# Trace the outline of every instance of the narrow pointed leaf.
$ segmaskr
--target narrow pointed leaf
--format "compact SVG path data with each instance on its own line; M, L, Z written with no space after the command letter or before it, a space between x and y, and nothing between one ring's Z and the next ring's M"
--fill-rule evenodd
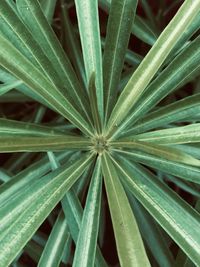
M57 0L41 0L41 3L40 4L43 11L50 25L52 23L53 19L53 17L55 10Z
M158 130L134 136L135 140L136 140L153 143L166 144L166 145L171 144L176 144L193 143L200 142L200 123L196 123L186 126L178 127L160 130Z
M88 124L82 117L74 108L68 100L64 98L62 94L57 90L57 88L52 85L40 71L36 68L16 49L12 45L9 41L4 38L0 35L0 43L1 47L0 54L0 64L20 79L26 84L34 91L45 99L45 101L65 117L72 121L79 126L82 130L90 135L92 134L90 128Z
M81 52L81 50L79 42L76 35L75 30L72 23L71 23L68 12L67 6L64 0L61 1L62 22L63 34L64 36L63 45L66 50L79 78L82 82L82 83L86 89L87 87L86 76L84 67L83 56Z
M47 267L45 266L52 267L58 267L60 264L64 250L65 245L67 240L68 240L70 234L68 230L67 221L62 211L59 214L57 219L51 231L50 235L43 251L40 259L38 263L38 267Z
M68 219L68 223L71 235L72 235L73 240L74 240L76 244L78 239L79 230L81 226L81 223L83 211L81 204L78 198L75 194L73 190L70 190L63 199L62 204L63 210L65 214L65 215ZM95 266L100 267L108 267L108 266L102 255L98 245L97 246L96 251Z
M130 206L127 197L121 184L119 180L118 175L112 162L108 155L103 154L102 159L102 167L106 189L107 195L114 231L120 264L122 267L143 266L150 266L144 247L142 239L138 229L138 227Z
M100 134L102 129L102 125L99 112L98 109L98 101L96 93L95 76L96 78L95 73L92 73L89 84L89 96L91 109L94 123L97 134Z
M102 68L102 55L101 51L100 32L99 27L98 4L98 0L75 0L76 9L78 20L80 34L83 54L84 61L87 81L88 85L92 73L95 73L96 77L96 92L98 100L98 107L101 120L103 119L103 91Z
M157 221L168 233L175 241L194 262L198 266L200 263L200 238L199 234L200 220L200 215L184 201L180 198L171 190L167 186L162 183L158 181L157 177L153 176L149 171L145 171L144 168L138 165L131 163L124 159L120 158L118 162L114 160L115 166L119 169L123 179L123 183L127 186L128 189L141 203L152 215Z
M73 267L81 267L94 266L96 251L96 247L98 231L99 223L100 210L101 198L101 185L102 181L101 168L101 162L100 158L97 160L89 190L86 203L84 210L76 248L73 264Z
M127 136L128 135L135 134L164 126L170 123L179 121L194 117L198 114L200 113L200 94L197 94L190 96L170 104L166 106L162 107L155 111L148 114L138 121L136 125L133 126L130 130L126 131Z
M91 156L82 158L69 168L43 186L35 195L35 200L30 204L28 208L23 211L14 222L8 228L0 237L0 250L1 248L0 261L2 266L8 266L31 237L40 225L55 206L62 198L66 192L79 177L91 160Z
M161 171L165 173L168 173L181 178L195 183L200 184L200 170L199 168L180 163L173 161L168 160L141 152L137 151L132 152L124 151L123 150L123 154L130 159L156 169ZM119 149L118 152L120 152Z
M26 135L39 136L46 136L63 135L65 134L64 131L60 131L56 129L38 124L25 122L12 120L5 119L1 119L0 117L0 136L2 136L14 134Z
M197 37L190 45L171 62L146 89L143 95L138 101L135 105L134 109L128 117L126 122L125 122L119 127L118 131L120 131L124 128L131 123L135 123L140 117L146 113L151 109L166 96L168 95L185 84L199 75L200 71L199 61L200 59L200 37Z
M128 138L123 140L115 141L111 142L110 144L115 147L121 148L122 147L141 151L154 156L161 157L162 159L166 159L172 161L183 163L190 165L196 166L200 166L200 160L199 160L184 152L176 148L165 146L160 145L141 141L137 141L134 137L132 138Z
M118 85L123 67L124 63L124 59L128 44L132 26L134 22L134 18L137 5L137 0L118 0L113 2L112 0L109 14L108 25L107 27L103 61L104 98L105 112L105 117L108 118L115 104L118 91L116 89Z
M21 81L17 81L15 82L6 84L0 85L0 96L8 92L14 88L17 87L23 83Z
M149 27L140 17L136 15L135 21L132 26L132 34L136 36L139 39L148 44L152 46L155 42L157 38L157 37ZM100 7L106 12L109 13L110 5L111 7L111 1L113 0L99 0Z
M86 150L90 149L92 143L89 139L80 137L70 136L61 136L58 135L53 137L48 136L42 137L31 137L23 136L25 137L16 136L6 137L8 136L2 137L0 137L0 152L17 152L28 151L32 152L45 151L56 151L70 149L79 149L81 148Z
M186 0L182 6L162 33L159 37L155 44L137 69L134 73L127 85L120 96L113 110L107 126L107 130L106 135L111 136L115 132L118 126L126 116L130 110L140 97L142 95L148 84L158 70L161 65L184 31L185 28L188 27L194 18L200 10L200 2L197 0L191 2L190 0Z
M56 36L45 17L39 4L38 0L34 1L28 0L17 0L17 7L20 14L24 22L27 26L33 35L43 52L46 56L50 62L50 65L53 64L53 68L56 73L53 75L50 74L50 78L53 76L57 85L62 92L64 96L70 100L79 112L84 114L86 118L88 113L86 102L87 104L87 99L79 83L67 56L61 46ZM43 62L43 66L48 69L48 65Z

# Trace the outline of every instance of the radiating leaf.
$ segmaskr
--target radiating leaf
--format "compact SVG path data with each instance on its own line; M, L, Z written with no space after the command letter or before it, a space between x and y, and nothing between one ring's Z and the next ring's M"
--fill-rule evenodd
M165 185L159 182L157 178L152 174L148 171L136 164L130 163L123 158L119 158L119 162L115 161L114 162L118 169L119 169L122 176L122 180L129 190L141 203L152 215L157 221L194 262L197 266L200 265L200 237L199 233L200 221L200 215L184 201Z
M162 232L161 232L159 227L156 223L156 222L153 218L133 196L128 189L125 188L128 196L131 207L133 211L143 238L146 242L148 248L152 253L157 262L163 267L171 267L174 261L173 258L171 251L170 251L167 243L163 236Z
M57 267L59 266L62 259L62 257L65 245L70 235L68 230L67 221L62 211L59 214L57 219L51 231L50 235L43 251L40 259L38 263L38 267Z
M65 215L68 219L68 223L71 235L76 244L78 239L79 230L81 226L81 223L83 211L81 204L78 198L75 194L73 190L71 189L62 200L62 205ZM99 246L97 246L96 251L95 266L100 267L108 267L108 266L100 251Z
M119 125L143 93L146 87L155 74L158 70L161 65L182 34L185 28L191 23L193 19L198 13L200 9L200 1L192 1L186 0L182 6L162 33L148 54L134 73L127 85L120 96L113 110L107 126L107 131L106 133L109 137L115 132Z
M5 119L1 119L0 117L0 136L15 134L25 135L25 136L29 135L34 136L46 136L63 135L65 134L64 131L60 131L56 129L46 126L40 125L42 124L31 123L19 121Z
M132 160L143 164L161 171L165 173L165 172L189 181L200 184L200 170L199 168L183 164L177 162L164 159L151 155L146 154L142 152L136 151L133 152L123 151L123 153L125 156ZM119 151L117 152L122 152L122 151L117 150Z
M174 144L193 143L200 142L200 123L197 123L186 126L182 126L166 129L161 130L157 130L137 135L134 136L133 139L146 142L164 144L168 145L170 144Z
M96 77L96 93L98 101L98 107L101 120L103 120L103 91L102 68L102 56L101 51L100 32L99 27L98 4L98 0L75 0L76 10L78 19L79 29L84 60L86 75L88 85L92 73L95 73Z
M57 88L53 86L40 71L36 68L16 49L11 45L9 41L4 38L0 34L0 43L1 47L0 54L0 64L20 79L26 84L34 91L45 99L45 101L65 117L79 125L80 128L84 129L83 131L91 135L91 130L89 130L90 127L86 121L82 117L73 107L69 101L63 97L57 89Z
M67 136L63 136L59 135L52 137L48 136L42 137L27 137L27 135L23 137L17 136L13 136L9 137L5 136L0 137L0 152L17 152L28 151L32 152L45 151L56 151L70 149L78 149L82 148L84 150L88 150L92 144L92 142L88 139L83 137Z
M101 189L102 191L101 185L102 181L101 168L101 160L102 159L98 158L96 164L93 174L92 180L91 182L83 215L77 243L75 253L73 264L74 267L81 267L94 266L95 257L96 253L96 247L98 231L99 223L100 208L101 200Z
M108 119L111 112L116 102L117 92L116 88L117 88L120 78L124 63L124 59L128 44L130 36L132 26L134 22L134 18L137 5L137 0L117 0L111 2L108 23L107 27L105 44L103 60L103 72L104 94L105 118Z
M34 233L36 230L55 206L62 198L66 192L79 177L91 160L91 156L84 157L63 172L58 175L53 179L41 186L39 190L35 192L34 196L34 200L30 204L16 219L0 237L0 250L1 248L0 261L2 266L8 266Z
M40 4L43 11L50 25L52 23L53 17L55 10L57 0L41 0L41 3Z
M88 115L89 111L87 108L87 103L88 99L79 83L67 56L64 52L55 34L46 19L38 2L38 0L34 1L28 0L17 0L17 7L20 14L24 22L29 28L32 33L36 39L41 48L46 55L56 71L58 76L54 75L56 79L56 83L61 86L60 90L62 91L65 97L69 99L79 112L83 115L84 114L89 120Z
M92 114L93 119L95 127L97 134L101 134L102 128L102 124L100 116L98 109L98 101L96 93L95 76L96 78L95 73L92 73L91 78L90 76L89 87L89 97L90 103Z
M179 88L197 76L200 72L199 59L200 61L200 37L197 37L184 51L171 62L171 64L166 67L150 85L146 89L144 93L140 99L139 99L131 113L127 119L128 120L117 130L120 131L127 126L126 125L135 123L141 116L145 114L151 109L166 96L174 91L174 90Z
M103 153L102 160L102 167L106 189L106 190L113 226L120 264L122 267L143 266L150 266L144 247L142 239L140 235L136 221L123 188L119 180L118 175L109 156Z
M158 128L166 125L173 122L177 122L181 120L185 120L189 117L194 117L198 114L200 113L200 94L194 94L196 95L189 96L180 100L175 101L175 102L157 109L157 110L148 114L138 121L136 125L133 126L130 130L126 131L126 135L136 134L142 132L150 130L154 128Z
M147 24L138 16L136 15L135 21L133 25L132 26L132 34L133 34L139 39L148 44L152 46L155 42L157 38L157 37ZM106 12L109 13L110 5L111 7L111 1L113 0L99 0L100 7Z
M153 155L161 158L162 159L166 159L172 161L178 162L195 166L200 166L200 162L199 160L184 152L176 148L175 148L168 146L164 146L152 143L144 142L130 137L125 139L120 140L111 142L110 145L120 148L125 148L137 150L147 153L147 157L149 155Z

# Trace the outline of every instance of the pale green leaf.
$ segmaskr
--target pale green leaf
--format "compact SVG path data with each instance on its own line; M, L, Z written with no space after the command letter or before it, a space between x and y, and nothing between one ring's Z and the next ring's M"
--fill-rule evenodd
M131 137L136 140L141 141L159 144L159 145L164 144L168 145L172 144L176 144L193 143L200 142L200 123L197 123L186 126L182 126L166 129L161 130L157 130L133 136Z
M101 192L102 190L101 185L102 181L101 168L101 160L102 159L98 158L96 164L93 174L92 180L90 184L89 191L87 197L86 205L85 206L80 229L77 243L75 253L73 264L74 267L83 267L94 266L95 257L96 253L96 247L98 231L99 223L100 210L101 198Z
M79 177L91 160L91 156L83 157L73 165L57 175L54 179L52 179L47 183L43 184L43 187L39 182L40 189L35 192L32 200L28 207L21 213L18 216L12 224L8 228L0 237L0 248L1 252L0 257L0 262L1 266L8 266L17 255L18 253L24 246L47 216L55 206L62 198L66 192Z
M118 85L123 67L125 54L127 49L131 31L131 28L134 22L135 13L137 5L137 0L117 0L111 2L111 4L106 34L105 45L103 59L103 72L104 94L105 118L105 122L109 117L111 112L116 102L117 95L117 91L116 89Z
M57 267L59 266L62 259L62 257L65 245L70 235L68 230L67 221L62 211L59 214L57 219L51 231L50 235L43 251L40 259L38 263L38 267Z
M56 36L45 17L39 4L38 0L34 1L28 0L16 0L17 6L20 15L39 45L43 53L41 58L37 56L37 59L43 68L43 70L49 74L48 76L51 80L53 79L54 83L59 89L61 91L65 98L69 99L79 112L89 120L88 115L87 103L88 99L79 83L70 63L67 56L61 46ZM28 42L29 46L34 48L35 42ZM45 63L44 58L45 60L45 54L48 59L49 63ZM21 31L23 36L24 32L22 27ZM32 48L31 51L33 54L33 51L38 52ZM19 21L19 17L13 24ZM53 65L53 69L49 69L51 65Z
M166 96L174 91L174 90L179 88L194 78L199 75L200 71L199 61L200 57L200 37L197 37L185 50L172 61L170 65L163 70L158 76L146 89L142 96L137 102L134 108L129 116L125 122L116 130L119 132L129 124L134 123L141 117L151 109ZM190 100L188 100L190 104Z
M64 213L68 220L68 224L73 240L74 240L76 244L78 239L79 230L81 226L82 217L83 211L81 204L78 198L75 194L73 190L71 189L66 195L63 199L62 204L63 209ZM102 255L98 245L97 244L96 251L95 266L100 267L108 267L108 266L105 260Z
M148 154L146 155L151 155L159 157L162 159L164 159L181 163L188 164L186 165L200 166L200 160L197 159L186 153L182 151L177 148L175 148L168 146L164 146L152 143L141 141L136 139L135 140L133 136L129 138L123 139L116 141L111 142L110 145L114 147L121 148L125 148L137 150L143 152Z
M87 85L93 72L96 76L96 93L98 101L98 107L101 120L103 120L103 90L102 67L102 55L101 51L100 32L99 25L98 4L98 0L75 0L76 9L78 20L79 29L84 61L87 81Z
M0 117L0 137L13 134L13 135L17 134L21 135L40 136L45 136L64 135L65 133L64 131L60 131L51 127L41 125L41 124L32 123L19 121L5 119L1 119Z
M119 152L122 152L123 154L124 155L130 159L143 164L161 171L165 173L168 173L186 180L189 181L200 184L200 170L199 168L180 163L173 161L167 159L167 160L160 157L157 157L152 155L148 155L147 153L136 151L136 150L132 152L116 150Z
M90 127L86 121L82 117L74 108L68 100L63 97L63 96L54 85L50 83L48 79L36 68L7 40L0 35L0 43L1 47L0 54L0 64L20 79L26 84L34 91L45 99L45 103L46 102L65 117L72 121L86 133L92 135Z
M102 156L102 167L104 178L107 195L112 221L118 253L121 267L144 266L150 266L144 247L142 239L140 234L138 228L135 218L133 214L126 195L122 186L119 180L118 175L109 156L105 152Z
M186 120L189 118L195 117L198 114L200 114L200 94L196 94L191 96L190 96L174 102L160 108L159 108L153 112L150 113L145 116L134 125L130 130L126 131L126 135L128 136L142 132L144 132L152 129L161 127L173 122L176 122Z
M117 129L119 125L127 115L128 113L143 93L146 87L153 77L158 70L161 65L164 61L169 53L183 33L185 28L190 25L190 24L194 18L198 13L200 9L200 2L197 0L191 2L190 0L186 0L182 6L162 33L154 45L145 58L134 73L127 85L120 96L113 110L110 118L108 122L107 128L106 135L110 137Z
M43 11L50 25L52 23L53 19L53 17L55 10L57 0L41 0L41 3L40 4Z
M127 187L127 188L141 203L150 213L165 230L193 261L197 266L200 265L200 237L199 233L200 223L200 215L184 201L165 185L159 182L157 178L148 171L138 165L129 162L123 158L119 158L119 162L115 161L114 162L121 174L122 181Z
M92 145L92 143L90 139L82 137L69 136L65 135L59 135L51 137L52 136L35 137L37 136L31 137L27 137L27 135L23 137L19 136L4 136L0 137L0 152L21 152L28 151L32 152L45 151L55 151L71 149L78 149L89 150Z

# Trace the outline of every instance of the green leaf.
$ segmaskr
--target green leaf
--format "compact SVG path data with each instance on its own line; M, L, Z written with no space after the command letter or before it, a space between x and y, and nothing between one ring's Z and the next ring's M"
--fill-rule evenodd
M56 129L46 126L44 126L40 124L26 122L11 120L5 119L1 119L0 117L0 136L11 135L11 134L15 135L19 134L20 135L42 136L52 136L56 135L56 136L60 135L64 135L65 133L64 131L60 131Z
M106 134L109 138L116 131L120 123L124 120L128 113L143 93L146 87L153 77L158 70L161 65L164 61L169 53L183 33L185 28L191 23L193 19L198 13L200 9L200 3L198 0L194 1L186 0L182 6L162 33L152 48L137 69L134 73L127 85L124 89L117 102L108 122Z
M91 109L94 123L95 127L95 128L97 132L96 134L101 134L102 126L102 125L99 112L98 109L98 101L96 93L95 78L95 73L92 73L89 84L89 97Z
M88 99L82 88L79 83L67 56L64 52L56 36L45 17L39 4L38 0L34 1L26 0L16 0L18 11L25 25L28 27L34 38L39 45L43 53L42 57L37 56L37 59L41 65L44 71L48 73L49 79L53 79L54 83L59 89L61 91L65 98L69 99L70 101L83 116L89 120L88 115L89 110L87 109L87 105ZM34 49L35 41L31 41L27 44L31 47L31 53L37 49ZM44 54L48 59L49 63L45 63L44 58L45 60ZM23 27L21 30L22 37L24 34ZM17 21L12 23L12 25L18 21L19 21L19 17ZM50 66L53 65L50 73Z
M14 176L7 182L0 186L0 200L2 207L6 201L8 204L11 200L11 196L14 198L17 194L23 187L23 190L28 187L30 183L48 173L51 169L49 161L45 156L44 158L43 158L39 161L31 165L25 169ZM58 155L58 159L63 163L63 159L65 163L66 162L73 152L69 151Z
M52 23L53 19L53 17L55 10L57 0L41 0L41 3L40 4L45 16L47 19L50 25Z
M87 88L86 76L84 67L83 58L83 54L82 56L80 45L77 38L74 27L70 20L68 12L67 5L64 0L61 1L62 22L63 36L63 46L65 49L76 71L77 75L85 88Z
M133 126L130 130L126 131L126 135L128 136L142 132L145 132L154 128L158 128L166 125L173 122L177 122L182 120L186 120L188 118L192 118L196 116L196 115L200 113L200 94L197 94L190 96L160 108L159 108L155 111L148 114L139 120L136 125Z
M102 182L101 167L101 160L102 159L98 158L96 164L93 174L92 180L90 184L89 191L87 197L86 205L85 206L83 215L80 229L74 257L73 266L76 267L80 266L81 267L94 266L95 257L96 253L96 247L97 239L99 224L100 209L101 199L101 186Z
M134 23L132 26L132 34L134 35L144 42L152 46L155 42L157 38L157 36L155 36L155 34L144 21L140 17L136 15ZM111 1L113 0L99 0L99 4L102 9L106 12L109 13L110 5L111 7Z
M167 159L168 160L182 163L195 166L200 166L200 160L199 160L184 152L176 148L175 148L168 146L164 146L152 143L150 143L138 140L131 137L129 138L123 139L116 141L110 142L110 145L114 147L121 148L127 148L141 151L155 156L160 157L163 159Z
M136 164L128 162L123 157L114 162L119 171L120 171L123 183L127 186L127 188L141 203L150 213L165 230L193 261L197 266L200 265L200 238L199 234L200 220L200 215L184 201L165 185L159 182L157 178L148 171Z
M103 120L103 91L102 68L102 55L101 51L100 32L99 27L98 4L98 0L75 0L76 9L81 40L84 61L87 81L88 85L92 73L95 73L96 77L96 93L98 101L98 107L101 120Z
M93 156L88 156L83 157L73 165L57 175L55 178L50 180L49 182L42 185L38 182L39 190L35 191L31 202L27 208L22 212L8 228L0 237L0 250L1 248L0 261L2 266L8 266L24 246L47 216L55 206L62 198L66 192L79 177L89 163L90 163Z
M66 195L63 199L62 204L63 210L68 220L68 224L73 240L74 240L76 244L78 239L79 230L81 226L82 217L83 211L81 204L78 198L75 194L72 188ZM96 251L95 266L100 267L108 267L108 266L102 255L98 245L97 244Z
M130 159L161 171L165 173L168 173L186 180L189 181L200 184L200 170L199 168L180 163L177 162L164 159L151 155L149 155L143 152L136 151L132 152L116 150L119 152L123 153L123 155L124 155Z
M124 59L130 37L131 29L134 19L136 9L138 0L117 0L111 2L111 5L109 15L105 44L103 60L103 71L104 93L105 119L106 122L109 117L111 112L116 102L117 92L116 88L117 88L120 78L124 63Z
M0 137L0 152L19 152L28 151L32 152L45 151L56 151L70 149L78 149L82 148L84 150L89 150L92 144L91 140L86 138L77 136L77 137L73 136L69 136L65 135L66 136L58 135L53 137L49 136L41 137L30 137L26 135L26 136L23 137L19 136L11 136Z
M17 81L15 82L14 82L6 84L0 85L0 96L8 92L14 88L17 87L23 83L21 81Z
M186 126L182 126L166 129L161 130L157 130L133 136L132 137L133 139L144 142L156 143L169 145L170 144L176 144L191 143L200 142L200 123L197 123Z
M65 245L70 235L68 230L67 221L62 211L59 214L57 219L51 231L50 235L43 251L40 259L38 263L38 267L47 267L45 266L52 267L57 267L59 266L62 259L62 257Z
M119 180L118 175L114 166L109 156L105 152L102 156L102 167L106 189L107 195L112 221L118 253L121 267L144 266L150 266L144 247L142 239L139 232L137 224L128 201L127 197L121 184Z
M199 61L200 59L200 37L197 37L184 51L173 60L169 66L165 68L155 80L151 83L142 96L138 101L135 106L128 118L126 122L122 124L123 125L116 130L119 132L129 124L134 123L141 117L151 109L166 96L182 86L198 75L199 75L200 71Z
M134 214L138 224L138 226L144 240L145 240L149 250L150 250L156 260L159 264L160 266L165 267L170 267L172 266L174 261L173 258L171 251L170 251L167 243L160 229L160 228L154 219L133 196L127 188L125 188L126 193L128 196L129 201Z
M14 47L13 47L11 43L0 35L0 43L1 47L0 54L0 64L20 79L26 84L34 91L45 99L45 103L46 102L65 117L72 121L76 125L82 129L86 134L92 135L90 127L86 121L82 117L74 108L68 100L64 98L62 94L58 91L56 87L55 88L40 71L32 64Z

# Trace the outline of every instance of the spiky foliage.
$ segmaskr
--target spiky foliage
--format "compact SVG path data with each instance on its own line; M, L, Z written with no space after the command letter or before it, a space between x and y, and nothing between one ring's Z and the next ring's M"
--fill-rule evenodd
M200 154L200 126L199 122L200 106L199 83L200 63L200 37L198 33L200 26L200 0L173 1L171 6L165 6L165 1L154 1L155 10L150 6L153 1L141 0L88 0L63 1L49 0L2 0L0 4L0 94L1 108L0 131L0 150L2 154L0 177L0 266L31 266L31 260L41 267L46 266L102 267L111 266L110 259L104 251L109 237L108 224L112 223L116 246L109 246L110 254L118 253L114 263L123 267L169 266L200 266L200 218L199 214ZM164 22L175 9L179 9L168 25ZM111 216L111 223L108 219L108 210Z

